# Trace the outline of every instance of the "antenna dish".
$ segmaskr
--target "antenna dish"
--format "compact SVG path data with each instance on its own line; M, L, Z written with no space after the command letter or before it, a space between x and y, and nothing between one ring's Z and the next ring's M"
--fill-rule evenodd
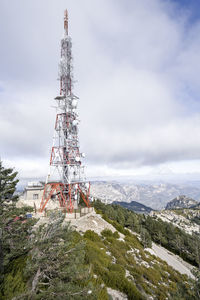
M73 126L76 126L78 124L78 120L73 120L72 123Z
M77 100L75 98L72 102L72 107L75 108L77 107Z

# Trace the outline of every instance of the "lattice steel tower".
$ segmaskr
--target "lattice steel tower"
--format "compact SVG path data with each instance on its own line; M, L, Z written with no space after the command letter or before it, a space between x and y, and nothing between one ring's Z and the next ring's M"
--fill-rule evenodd
M55 98L57 115L56 116L55 129L53 143L50 160L50 172L47 178L40 207L41 213L50 199L57 200L62 208L66 208L68 212L72 212L74 208L76 208L81 200L85 202L86 206L90 207L90 183L86 181L84 173L84 167L82 164L81 160L84 154L79 152L78 126L79 122L77 110L78 97L73 94L73 76L72 53L72 42L70 37L68 34L68 13L66 9L64 16L64 35L61 41L61 57L59 67L60 95Z

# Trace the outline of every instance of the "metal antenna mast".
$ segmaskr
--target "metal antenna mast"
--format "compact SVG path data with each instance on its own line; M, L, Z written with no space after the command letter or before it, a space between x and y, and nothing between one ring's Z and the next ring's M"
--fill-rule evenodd
M77 110L78 97L73 94L73 76L72 53L72 42L70 37L68 34L68 13L65 9L64 18L64 35L61 41L61 57L59 67L60 95L55 98L56 102L56 112L57 110L56 118L53 145L51 152L50 163L50 173L45 184L43 196L40 207L40 211L42 212L50 199L58 200L61 208L66 208L68 212L73 212L73 209L78 207L81 199L88 208L90 205L90 183L86 181L84 170L81 160L84 154L79 152L78 126L79 122Z

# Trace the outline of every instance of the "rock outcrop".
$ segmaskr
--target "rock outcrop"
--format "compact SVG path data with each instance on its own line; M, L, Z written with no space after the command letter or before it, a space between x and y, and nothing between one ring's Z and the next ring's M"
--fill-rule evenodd
M191 198L184 195L179 195L181 196L178 196L171 201L167 203L166 208L166 210L179 209L186 208L190 208L196 206L198 203L199 202Z

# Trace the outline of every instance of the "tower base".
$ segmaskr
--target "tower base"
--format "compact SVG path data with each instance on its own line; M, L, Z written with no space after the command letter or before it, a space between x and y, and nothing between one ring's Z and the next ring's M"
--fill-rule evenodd
M81 199L83 201L87 207L90 207L89 194L90 196L90 183L88 188L87 189L85 183L79 182L78 183L64 184L60 182L52 182L50 183L46 183L44 189L42 200L40 206L40 212L43 212L47 204L50 199L53 200L58 201L61 208L69 213L73 213L75 203L79 203Z

